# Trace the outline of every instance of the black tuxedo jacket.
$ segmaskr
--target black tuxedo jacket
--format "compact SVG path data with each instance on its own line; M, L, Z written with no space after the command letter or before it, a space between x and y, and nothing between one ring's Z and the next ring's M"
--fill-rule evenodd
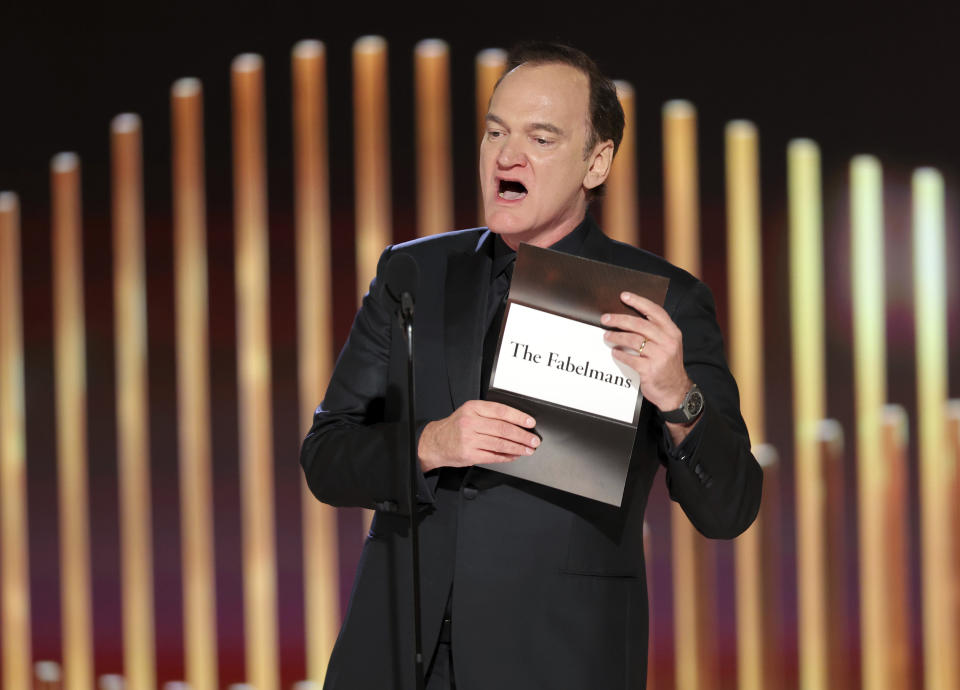
M711 293L704 284L657 256L606 238L588 216L589 229L580 254L590 258L662 275L671 279L664 307L682 330L686 371L704 392L706 402L697 447L669 454L664 451L663 426L649 403L643 406L621 509L480 468L470 468L456 490L445 489L454 470L445 468L427 473L418 483L424 651L427 663L437 641L444 608L452 586L453 650L458 687L465 689L526 689L643 688L646 670L648 613L642 534L647 495L658 468L664 464L669 492L699 531L712 538L733 538L749 526L759 508L762 474L753 456L740 412L736 385L726 364ZM318 499L332 505L377 508L358 568L348 611L329 665L325 688L356 690L412 687L413 630L406 471L405 344L381 277L391 252L408 252L421 267L416 307L416 414L421 426L451 414L460 405L479 396L482 341L491 263L488 230L478 229L442 234L386 249L300 453L309 486Z

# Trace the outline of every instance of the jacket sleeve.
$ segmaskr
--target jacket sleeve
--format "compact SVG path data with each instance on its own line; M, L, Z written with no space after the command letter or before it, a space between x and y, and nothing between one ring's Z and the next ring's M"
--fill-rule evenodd
M706 404L699 420L695 444L682 444L673 452L664 452L661 459L666 467L666 480L671 498L679 503L695 527L709 538L734 538L747 529L756 517L761 500L762 470L751 452L748 433L740 412L738 389L725 360L722 336L717 322L713 297L704 283L697 281L681 299L672 317L682 332L685 364L689 377L701 388Z
M301 447L300 460L309 488L319 500L334 506L359 506L391 512L406 512L408 483L405 378L391 381L391 357L404 350L399 327L394 324L394 310L383 286L383 271L392 250L388 247L378 261L377 274L356 316L347 341L338 359L323 401L314 414L312 426ZM421 473L418 477L418 502L430 502L431 497Z

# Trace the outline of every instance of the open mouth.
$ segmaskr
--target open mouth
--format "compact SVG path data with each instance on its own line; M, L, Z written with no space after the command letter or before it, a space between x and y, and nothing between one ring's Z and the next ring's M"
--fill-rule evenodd
M499 182L498 196L505 200L518 200L523 198L527 195L527 190L525 186L519 182L515 181L501 179Z

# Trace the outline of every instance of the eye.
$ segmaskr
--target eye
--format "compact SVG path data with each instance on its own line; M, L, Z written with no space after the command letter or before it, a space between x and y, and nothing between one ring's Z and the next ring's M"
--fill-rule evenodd
M542 147L548 146L552 144L552 140L542 136L534 136L533 141L538 145Z
M487 131L487 135L488 139L494 140L502 136L503 132L500 130L496 130L492 129Z

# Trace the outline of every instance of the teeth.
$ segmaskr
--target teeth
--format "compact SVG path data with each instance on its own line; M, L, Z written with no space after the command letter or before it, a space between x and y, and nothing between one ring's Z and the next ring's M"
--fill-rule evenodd
M522 199L526 196L527 192L526 187L521 182L517 181L500 179L499 182L498 194L499 198L510 201L514 201Z

